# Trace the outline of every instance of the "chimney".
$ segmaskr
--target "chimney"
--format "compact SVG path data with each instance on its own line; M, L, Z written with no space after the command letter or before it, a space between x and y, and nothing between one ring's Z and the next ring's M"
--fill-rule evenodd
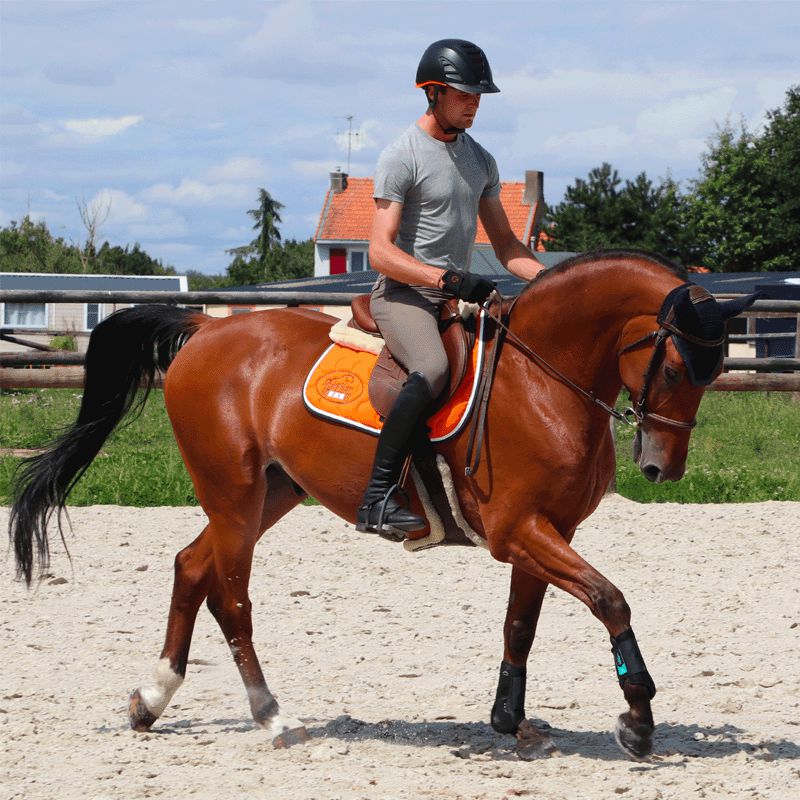
M340 193L346 190L347 186L347 181L348 175L338 170L330 173L330 185L332 193Z
M531 206L522 241L528 248L535 249L544 208L543 175L541 171L525 171L525 186L523 196L523 204Z

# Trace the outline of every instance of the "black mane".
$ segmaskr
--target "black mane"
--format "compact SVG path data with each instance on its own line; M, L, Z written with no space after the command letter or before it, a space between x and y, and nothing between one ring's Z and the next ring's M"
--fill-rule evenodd
M664 268L682 280L688 281L688 274L685 268L654 252L634 249L599 249L588 252L582 253L560 262L556 266L542 271L536 279L530 283L526 289L543 279L547 280L550 276L560 274L587 263L603 259L634 259L639 260L644 259Z

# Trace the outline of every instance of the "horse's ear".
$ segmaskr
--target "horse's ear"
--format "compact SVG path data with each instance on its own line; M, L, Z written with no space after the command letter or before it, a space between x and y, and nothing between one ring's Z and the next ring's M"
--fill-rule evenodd
M755 293L730 300L718 302L721 314L723 320L727 320L740 314L762 296L762 292L755 292Z

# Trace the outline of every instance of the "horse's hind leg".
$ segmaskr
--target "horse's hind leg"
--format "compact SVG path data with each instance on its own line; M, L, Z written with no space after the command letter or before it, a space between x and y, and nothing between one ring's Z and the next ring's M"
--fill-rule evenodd
M260 480L255 492L248 492L252 501L240 496L236 514L214 515L200 537L176 556L174 587L164 647L156 671L154 684L135 691L131 697L130 712L131 726L139 731L149 728L162 712L184 677L196 614L204 599L223 630L246 687L254 719L273 733L277 747L308 738L300 722L281 718L277 703L268 688L252 644L252 625L247 591L254 547L261 534L301 501L304 495L278 467L269 467L265 482Z
M212 547L213 529L209 524L194 542L177 554L174 567L174 582L164 646L154 674L154 682L131 693L129 707L129 719L132 729L140 731L148 730L165 709L175 692L184 680L192 635L198 609L206 597L213 578L213 552Z
M512 567L510 594L504 629L504 654L501 666L495 702L491 714L492 727L499 732L515 734L518 741L517 752L520 759L531 760L549 756L556 750L549 735L536 727L526 718L524 705L527 673L526 664L534 640L541 607L548 584L526 573L517 567Z

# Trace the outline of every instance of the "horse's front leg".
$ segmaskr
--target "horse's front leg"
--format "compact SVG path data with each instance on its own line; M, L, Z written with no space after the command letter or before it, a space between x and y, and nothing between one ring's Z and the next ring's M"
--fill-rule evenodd
M491 726L498 732L515 734L518 740L517 753L523 760L532 760L550 755L556 750L549 735L529 721L525 716L526 662L533 643L541 607L548 584L513 566L508 607L504 628L504 656L501 665L495 702L491 714Z
M545 583L552 584L581 600L604 625L610 635L617 676L629 709L618 718L615 734L618 743L627 754L636 759L646 759L652 751L653 722L651 701L656 691L654 683L646 668L631 627L631 611L621 591L577 554L546 517L538 515L517 526L509 535L490 537L490 548L493 556Z

